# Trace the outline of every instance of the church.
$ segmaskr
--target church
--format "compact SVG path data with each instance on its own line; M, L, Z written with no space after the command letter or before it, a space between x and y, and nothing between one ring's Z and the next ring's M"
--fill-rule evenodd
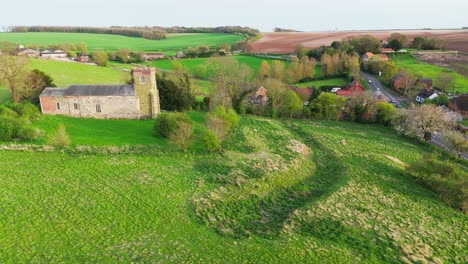
M56 88L48 87L40 94L40 102L42 113L52 115L62 115L87 118L114 119L132 119L155 118L160 112L160 107L159 94L156 82L155 68L148 67L137 68L132 71L133 81L132 85L127 84L107 85L72 85L67 88Z

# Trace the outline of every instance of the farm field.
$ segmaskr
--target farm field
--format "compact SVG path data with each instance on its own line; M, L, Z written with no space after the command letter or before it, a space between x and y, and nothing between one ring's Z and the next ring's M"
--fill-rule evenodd
M409 54L399 54L401 55L396 55L391 59L397 66L404 69L408 69L414 74L420 73L425 78L432 78L434 83L439 74L443 72L448 72L453 74L456 78L455 83L455 91L461 93L468 93L468 78L450 69L443 67L434 65L424 62L418 61L416 58ZM446 92L454 93L452 89Z
M0 41L7 41L24 45L34 44L39 45L45 45L65 43L78 43L85 42L90 50L97 50L114 51L123 48L129 49L133 51L173 51L182 49L193 46L205 45L210 46L236 42L242 39L240 36L228 34L210 34L206 33L188 34L166 34L167 38L163 40L150 40L142 38L105 34L73 33L59 33L37 32L30 32L26 33L0 33Z
M377 31L341 31L319 32L292 32L270 33L263 33L260 39L252 44L251 50L254 52L267 53L278 53L276 54L292 53L297 45L301 44L308 48L317 48L323 45L328 46L334 41L342 41L342 40L352 36L362 36L368 34L373 36L381 40L387 40L391 34L397 32L408 36L410 40L417 36L437 37L446 40L448 49L458 50L468 52L468 30L388 30L379 30Z
M294 86L306 88L309 87L317 87L317 88L321 86L330 86L345 87L347 84L347 82L345 78L331 78L333 79L320 80L307 82L303 83L298 83Z
M52 76L56 85L60 87L66 87L71 84L115 84L124 83L130 79L130 74L110 67L102 67L77 63L47 60L31 59L31 69L38 69Z
M151 62L145 64L150 65L160 69L167 70L172 70L174 66L172 66L175 61L180 63L187 69L191 72L198 66L205 64L212 58L195 58L191 59L171 60L158 60ZM268 59L251 56L244 56L240 55L238 56L230 56L229 58L235 59L241 63L248 65L252 70L253 73L256 74L263 60L270 62L272 61L272 59ZM286 68L289 64L289 61L284 61Z
M132 149L126 153L104 155L91 152L68 151L62 152L0 151L0 191L2 222L0 230L0 261L4 263L15 262L118 262L289 263L319 262L336 263L435 262L463 262L467 257L467 239L463 234L466 216L440 202L438 197L405 172L403 164L411 162L437 150L428 144L419 144L401 137L386 127L342 122L285 121L245 116L230 138L225 142L223 155L209 155L193 147L186 153L167 148L165 140L155 137L156 148L149 152ZM109 122L105 120L93 120L86 124L91 130L73 132L75 123L87 120L44 116L41 124L49 126L61 122L68 128L72 143L94 145L103 131L100 127L110 127L106 144L123 145L149 144L152 127L150 121ZM199 136L204 125L202 112L190 112L196 126L195 137ZM144 138L119 136L120 130L130 130ZM339 144L344 139L348 144Z

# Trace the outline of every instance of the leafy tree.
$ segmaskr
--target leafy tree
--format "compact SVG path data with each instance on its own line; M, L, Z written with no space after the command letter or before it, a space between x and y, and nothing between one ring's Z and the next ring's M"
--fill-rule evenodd
M93 60L97 65L102 66L107 66L108 60L108 55L103 51L95 51L92 56Z
M291 62L288 68L288 79L290 83L295 83L302 79L303 77L303 65L302 65L297 57L293 57L295 58L292 58Z
M381 48L381 44L380 40L370 35L364 35L364 36L357 38L359 37L351 37L348 41L356 50L358 53L363 54L367 52L379 53Z
M421 50L423 45L425 41L425 38L421 37L415 37L413 41L411 46L416 49Z
M459 132L454 131L450 131L444 134L445 143L446 142L447 143L450 150L456 153L457 157L460 158L463 152L464 152L468 151L468 141L464 136L464 135Z
M403 45L400 41L401 40L395 39L391 39L389 42L389 47L396 51L402 49Z
M322 74L325 76L333 74L332 71L333 66L332 63L332 59L330 55L326 53L324 53L321 57L320 64L321 66Z
M285 84L281 81L277 79L269 78L264 81L264 86L267 91L268 95L268 102L272 112L272 117L277 117L278 113L278 111L282 108L285 101L285 96L284 96L288 90Z
M181 124L186 123L192 123L192 122L188 115L184 113L172 112L164 112L160 114L156 117L154 129L155 127L155 132L163 137L169 138L171 134L172 134L178 129Z
M277 60L273 60L271 66L271 78L281 81L284 81L285 77L285 73L286 71L284 62Z
M308 52L308 48L307 50L302 44L300 44L296 46L294 54L295 53L297 57L297 58L301 58L305 56L307 56Z
M437 97L432 99L428 99L424 100L423 104L432 104L440 106L448 106L449 100L448 95L442 94L438 96Z
M261 64L257 75L257 79L260 81L262 81L270 77L271 75L271 67L269 63L267 61L263 60Z
M47 87L57 87L54 83L53 78L49 75L37 69L35 69L29 73L28 73L20 90L19 91L19 97L20 101L28 101L34 104L39 105L39 97L43 90Z
M333 93L321 93L318 97L314 102L314 108L317 109L318 117L329 120L338 120L340 115L341 110L344 106L346 102L346 98L337 95Z
M376 106L376 122L377 122L383 125L387 126L391 125L391 123L396 112L396 109L393 104L386 102L378 102Z
M77 47L78 51L83 54L87 54L88 50L88 47L86 43L82 42L78 44Z
M286 115L292 118L293 114L297 112L303 108L303 104L301 100L297 94L290 90L287 90L284 96L284 102L281 108L281 111L282 115Z
M440 91L445 92L454 87L455 83L455 77L453 74L445 72L441 72L437 77L435 81L435 83L437 87Z
M159 92L161 108L170 111L185 111L190 110L196 100L192 92L190 82L188 75L184 75L184 78L180 78L176 77L172 78L162 75L158 75L156 79L157 79L157 85Z
M0 55L0 82L4 81L7 82L9 88L12 94L13 100L16 104L20 101L20 97L19 90L26 76L26 68L29 62L29 61L26 57L22 56Z
M130 50L126 49L119 49L116 54L117 59L121 62L123 63L127 63L129 62Z
M398 89L400 90L402 94L407 95L413 90L417 81L417 79L409 70L405 69L404 70L400 70L399 75L400 73L400 80L399 84L397 88Z
M407 36L400 33L395 33L391 34L388 40L389 42L389 46L396 51L399 50L405 46L408 42L408 38Z
M68 134L64 125L63 124L59 124L59 125L56 132L50 135L50 137L48 139L48 144L49 144L57 148L62 149L66 148L70 143L71 142Z
M303 77L313 78L315 75L316 60L314 58L310 59L306 56L303 56L300 61L302 65L303 73Z
M193 122L182 122L180 123L179 123L176 129L170 133L168 138L171 143L176 146L183 150L185 152L190 144L194 129L193 126Z
M377 99L372 92L368 91L369 92L359 93L355 94L349 97L347 104L349 108L350 118L351 116L351 121L362 122L370 122L370 113L374 111L377 103Z
M398 68L394 63L390 61L386 61L383 66L382 71L382 75L384 79L384 80L389 81L398 73Z

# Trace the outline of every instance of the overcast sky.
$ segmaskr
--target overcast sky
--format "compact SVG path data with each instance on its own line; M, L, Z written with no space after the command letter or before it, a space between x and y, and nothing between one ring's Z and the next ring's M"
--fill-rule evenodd
M290 28L305 31L352 30L361 29L394 29L433 28L453 28L468 27L468 0L393 0L387 1L365 0L259 0L193 0L187 1L175 0L15 0L2 5L0 11L0 26L20 25L101 26L121 25L126 26L150 26L154 25L165 26L206 26L237 25L253 27L265 32L272 31L274 27Z

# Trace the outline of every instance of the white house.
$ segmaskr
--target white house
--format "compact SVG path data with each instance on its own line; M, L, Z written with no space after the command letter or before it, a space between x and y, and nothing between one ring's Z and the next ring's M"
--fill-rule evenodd
M422 103L426 100L428 99L431 100L437 97L438 95L437 93L432 90L424 90L417 94L416 99L417 102Z

